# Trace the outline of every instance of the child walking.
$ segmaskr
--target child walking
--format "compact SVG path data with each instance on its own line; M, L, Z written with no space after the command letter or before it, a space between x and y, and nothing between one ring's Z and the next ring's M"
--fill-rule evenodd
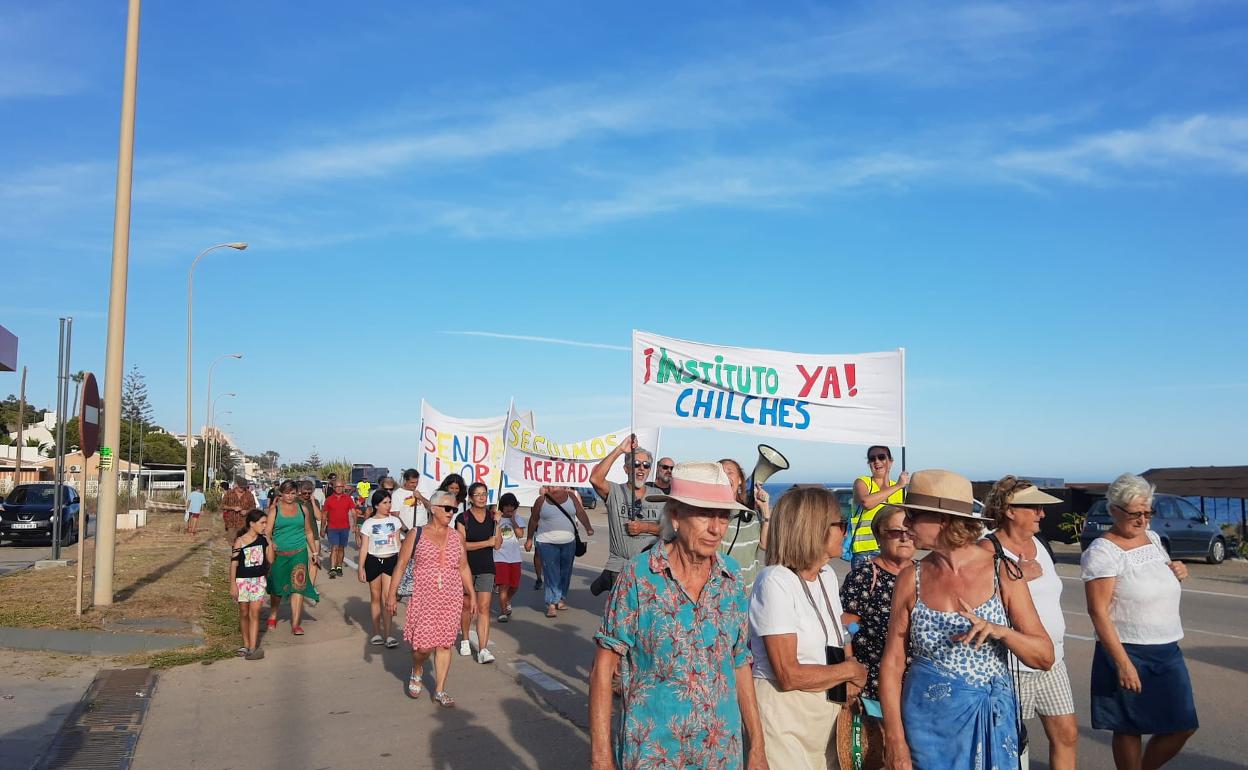
M248 660L258 660L264 658L264 652L259 645L259 632L261 609L267 594L267 575L274 556L273 546L264 535L268 515L260 509L253 509L246 514L244 525L237 533L230 565L231 593L239 604L240 624L243 645L236 653Z
M384 489L374 492L371 501L373 515L361 524L361 546L358 576L360 582L368 582L370 589L373 635L370 640L370 645L384 645L388 648L398 647L398 641L392 634L392 612L384 612L383 601L388 594L401 545L402 520L391 514L391 493Z

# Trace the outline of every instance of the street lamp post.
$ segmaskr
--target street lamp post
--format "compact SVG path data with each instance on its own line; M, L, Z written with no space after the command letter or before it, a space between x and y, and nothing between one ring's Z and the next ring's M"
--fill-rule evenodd
M218 416L214 411L212 422L214 428L212 441L210 445L211 453L211 460L209 466L212 470L212 477L214 481L216 479L219 456L220 437L224 427L218 420ZM218 415L223 417L232 414L232 410L225 410Z
M209 462L210 457L209 452L212 440L210 430L215 430L215 405L218 398L225 397L236 397L236 393L231 392L220 394L212 400L206 418L209 423L205 430L204 460L203 479L203 488L207 490Z
M186 468L184 480L184 501L189 498L192 466L192 443L193 439L192 416L192 350L193 306L193 279L195 268L202 257L211 251L222 248L230 248L244 251L249 245L244 242L231 242L215 245L199 253L193 261L188 274L187 325L186 386ZM204 415L206 419L211 415Z
M206 494L207 488L207 470L209 458L207 452L207 446L208 437L206 432L207 426L214 423L211 421L213 400L212 395L212 385L215 366L222 360L227 358L238 359L243 359L243 353L232 353L219 356L212 362L209 369L206 406L205 419L206 420L205 431L201 436L201 441L205 442L205 450L204 459L205 463L204 484L203 488Z
M113 237L105 370L105 408L103 416L103 447L118 447L120 435L120 410L124 356L126 302L128 271L139 34L141 0L129 0L128 6ZM113 604L114 557L118 469L115 465L102 477L98 497L98 506L93 597L96 607Z

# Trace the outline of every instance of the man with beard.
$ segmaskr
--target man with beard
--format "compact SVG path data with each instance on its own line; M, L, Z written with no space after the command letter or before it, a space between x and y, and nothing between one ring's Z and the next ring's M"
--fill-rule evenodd
M632 559L654 543L660 532L660 520L663 504L646 502L645 497L651 493L647 479L653 465L652 452L638 446L636 436L631 436L618 445L595 466L590 476L592 486L605 502L608 521L609 543L609 556L603 571L592 583L590 589L595 596L610 590L619 572ZM607 476L613 464L621 458L625 465L625 471L631 483L615 483L608 481ZM666 475L670 481L670 469Z

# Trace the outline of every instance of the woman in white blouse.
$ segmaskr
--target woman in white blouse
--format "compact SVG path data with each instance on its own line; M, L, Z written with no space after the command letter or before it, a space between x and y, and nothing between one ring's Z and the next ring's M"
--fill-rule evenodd
M840 554L846 527L835 495L824 488L792 488L781 497L771 518L765 566L753 584L749 610L750 646L754 661L754 683L763 725L765 753L772 770L824 770L827 766L827 752L841 706L866 684L866 668L847 654L837 580L827 561ZM847 685L837 694L830 691L839 685Z
M1110 485L1106 497L1114 525L1083 552L1081 567L1089 611L1097 636L1091 675L1092 727L1113 731L1112 749L1117 770L1157 769L1174 757L1198 728L1191 681L1178 641L1184 636L1180 616L1181 581L1188 575L1185 565L1170 560L1157 535L1149 529L1155 489L1143 478L1124 473ZM1144 747L1141 737L1145 733L1153 736Z

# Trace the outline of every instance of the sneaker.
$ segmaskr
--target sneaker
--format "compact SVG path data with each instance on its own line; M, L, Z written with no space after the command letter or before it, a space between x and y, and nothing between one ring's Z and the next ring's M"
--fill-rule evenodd
M260 660L265 657L265 651L261 648L256 648L246 655L244 658L249 661Z
M465 639L460 642L459 647L459 654L462 656L471 656L471 646L469 640Z
M533 587L534 590L539 590L543 588L543 580L539 578L535 580Z
M337 575L336 570L331 568L328 572L329 579L336 579Z
M504 611L498 615L498 622L503 623L509 622L510 617L511 615L510 611Z
M487 649L483 649L479 651L477 658L478 662L482 664L486 664L494 662L495 658L491 652Z

